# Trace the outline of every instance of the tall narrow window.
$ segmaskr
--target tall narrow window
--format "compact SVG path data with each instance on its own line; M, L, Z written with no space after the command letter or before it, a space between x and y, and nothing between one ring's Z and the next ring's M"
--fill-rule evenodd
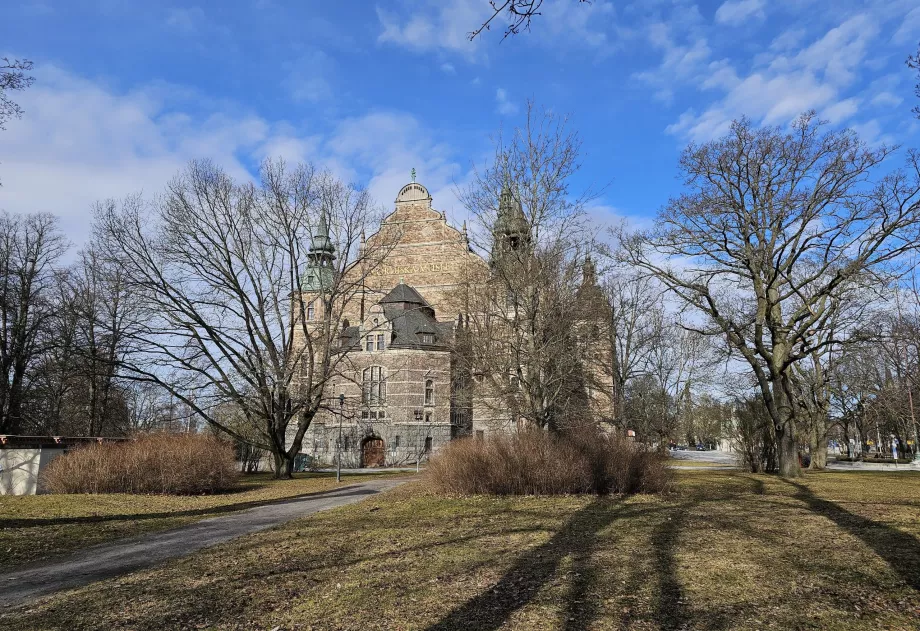
M430 437L426 437L424 445L424 453L430 453L432 448L432 437L428 436Z
M434 391L433 380L429 379L425 381L424 400L425 405L433 405L433 397Z
M374 337L371 335L366 336L365 349L368 353L374 350Z
M386 397L386 379L382 368L378 366L373 366L365 369L362 374L363 380L363 399L365 405L376 406L384 404Z
M307 306L306 311L306 319L311 322L315 316L315 310L314 303L310 302Z
M378 351L385 350L385 339L383 334L378 334L376 337L376 347Z

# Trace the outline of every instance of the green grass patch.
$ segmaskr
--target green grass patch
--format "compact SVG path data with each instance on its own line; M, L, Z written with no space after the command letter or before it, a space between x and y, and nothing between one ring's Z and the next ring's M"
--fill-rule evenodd
M0 616L0 628L9 623L24 629L400 629L518 629L532 631L555 629L920 629L920 474L893 472L810 473L799 482L733 471L677 471L675 492L667 496L595 497L443 497L428 492L422 483L413 483L355 505L318 514L148 570L81 588Z
M158 531L265 503L328 489L336 485L334 473L297 474L294 480L273 480L270 474L257 474L242 477L238 488L230 492L211 495L187 496L113 494L58 494L23 496L0 496L0 570L7 570L15 566L48 559L75 550L123 537ZM346 476L345 483L367 479L377 474Z

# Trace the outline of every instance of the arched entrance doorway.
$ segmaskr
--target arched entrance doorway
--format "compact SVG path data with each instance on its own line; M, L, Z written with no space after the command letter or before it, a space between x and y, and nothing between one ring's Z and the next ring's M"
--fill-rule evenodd
M367 437L362 444L362 467L382 467L385 463L385 452L383 439L376 437Z

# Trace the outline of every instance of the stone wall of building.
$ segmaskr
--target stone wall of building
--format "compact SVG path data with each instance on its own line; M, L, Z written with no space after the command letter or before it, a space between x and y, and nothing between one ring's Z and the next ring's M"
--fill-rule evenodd
M383 439L387 466L414 462L416 458L426 459L429 453L436 453L452 436L451 413L451 358L448 350L387 349L382 351L354 351L349 354L348 369L329 385L329 409L319 413L305 436L302 451L322 462L332 464L335 456L339 422L339 408L337 399L341 393L345 395L342 417L344 458L343 464L361 465L362 443L371 438ZM362 376L365 370L379 366L385 375L386 390L385 401L377 405L365 405L362 394ZM429 379L432 383L432 400L425 402L425 385Z
M401 281L417 289L434 309L440 321L455 320L463 310L462 288L474 268L481 270L487 267L483 259L471 251L465 233L449 225L444 214L432 208L432 200L426 188L416 183L410 183L403 188L397 197L394 211L384 219L378 232L368 238L365 249L373 254L369 269L352 268L351 273L357 278L366 273L363 310L367 309ZM350 312L352 318L361 319L362 304L352 305Z

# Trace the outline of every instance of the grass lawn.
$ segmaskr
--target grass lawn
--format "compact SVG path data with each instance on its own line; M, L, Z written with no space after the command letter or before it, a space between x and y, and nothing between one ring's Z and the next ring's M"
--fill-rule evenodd
M449 498L432 495L416 482L358 504L319 514L138 573L64 593L24 610L0 613L0 627L23 629L381 629L473 630L496 629L920 629L920 474L879 472L811 473L801 483L732 471L677 471L677 491L668 497Z
M62 495L0 496L0 572L25 563L43 560L80 548L122 537L161 530L268 502L323 490L335 486L335 474L318 473L314 474L296 474L296 479L288 481L272 480L270 474L258 474L242 477L239 488L229 493L205 496L172 496L115 494L93 495ZM347 476L346 482L354 482L371 476Z

